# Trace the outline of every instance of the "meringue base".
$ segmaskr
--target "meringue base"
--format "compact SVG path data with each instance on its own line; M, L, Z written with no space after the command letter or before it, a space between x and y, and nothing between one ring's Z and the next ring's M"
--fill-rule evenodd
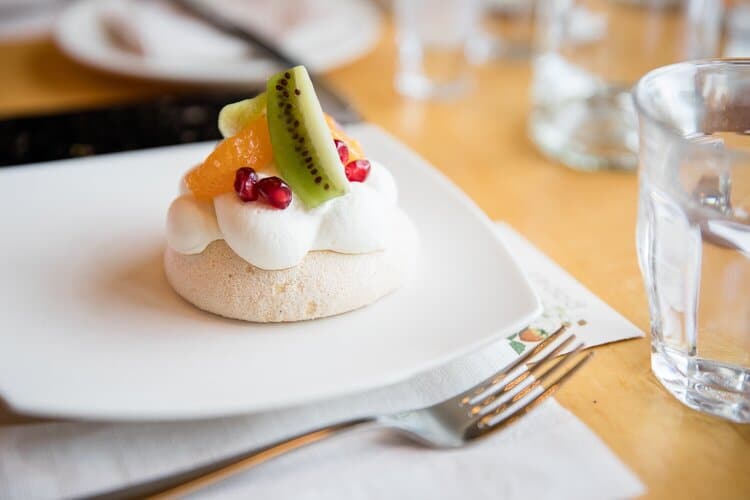
M279 270L264 270L250 264L237 255L223 240L215 240L201 253L192 255L182 254L168 247L164 259L166 276L173 289L182 297L199 308L225 317L254 322L287 322L313 319L347 312L370 304L398 288L410 276L415 264L417 240L413 229L407 219L408 230L399 231L395 244L386 250L363 254L345 254L328 251L315 251L308 253L301 263L291 268Z

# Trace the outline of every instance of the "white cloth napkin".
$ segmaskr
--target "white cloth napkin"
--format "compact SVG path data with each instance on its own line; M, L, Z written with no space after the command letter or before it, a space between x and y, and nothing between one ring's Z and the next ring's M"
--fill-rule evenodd
M552 399L519 422L475 446L447 452L419 448L383 430L346 436L299 451L200 492L198 498L360 499L423 498L521 499L568 498L586 499L625 498L643 494L644 486L582 422ZM314 405L249 416L191 422L131 424L64 422L0 427L0 499L56 498L80 495L144 480L254 447L319 425L356 416L396 411L436 402L474 384L517 356L518 347L510 344L511 339L501 339L482 350L400 384ZM588 302L577 312L606 323L607 333L589 344L612 341L632 336L638 330L592 295L505 225L498 231L531 274L539 273L560 292L557 298L575 296L573 303ZM556 307L547 296L545 307ZM593 322L575 327L590 328Z
M530 325L529 331L511 335L508 339L508 345L520 354L559 328L563 324L568 325L568 330L589 347L631 338L644 337L643 332L600 299L506 224L498 222L496 231L509 248L529 277L540 297L544 307L542 315Z

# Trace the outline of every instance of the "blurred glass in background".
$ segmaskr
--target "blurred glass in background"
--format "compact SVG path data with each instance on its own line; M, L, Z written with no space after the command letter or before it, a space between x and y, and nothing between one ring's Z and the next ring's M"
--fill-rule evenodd
M535 0L483 0L483 10L480 25L480 32L477 50L482 60L526 59L530 57L532 50L534 11Z
M395 82L397 90L405 96L421 99L455 97L469 90L470 72L469 56L470 44L475 34L480 10L479 0L395 0L394 10L398 48L398 66Z
M726 3L724 33L725 31L724 46L722 53L723 57L731 58L750 57L750 1L746 0L732 1L731 0Z
M638 139L630 89L639 78L651 69L678 61L717 56L719 52L722 7L721 0L538 0L536 14L535 53L533 62L532 109L530 120L530 135L543 152L573 168L588 170L607 168L634 169L637 162Z

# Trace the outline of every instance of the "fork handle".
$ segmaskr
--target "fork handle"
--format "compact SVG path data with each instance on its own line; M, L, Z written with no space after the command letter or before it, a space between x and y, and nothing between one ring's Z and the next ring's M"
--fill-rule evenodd
M373 418L361 418L323 427L276 442L265 447L242 453L208 464L160 478L90 496L84 498L90 500L117 500L151 498L155 499L178 498L233 475L305 446L351 431L378 426L378 421Z

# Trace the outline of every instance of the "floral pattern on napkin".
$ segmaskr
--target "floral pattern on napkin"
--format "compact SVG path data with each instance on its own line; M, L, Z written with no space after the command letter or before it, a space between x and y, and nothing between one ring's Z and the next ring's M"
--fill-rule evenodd
M519 355L523 353L527 347L536 345L562 326L570 327L577 326L580 330L589 323L585 318L586 303L567 294L565 290L541 275L531 275L530 278L539 295L543 305L543 312L541 316L531 323L529 327L508 337L510 347Z
M543 340L563 325L588 347L628 338L643 337L644 333L587 289L574 278L533 246L507 224L501 223L497 225L500 238L505 244L527 274L539 296L543 306L543 313L525 329L507 337L509 347L519 355Z

